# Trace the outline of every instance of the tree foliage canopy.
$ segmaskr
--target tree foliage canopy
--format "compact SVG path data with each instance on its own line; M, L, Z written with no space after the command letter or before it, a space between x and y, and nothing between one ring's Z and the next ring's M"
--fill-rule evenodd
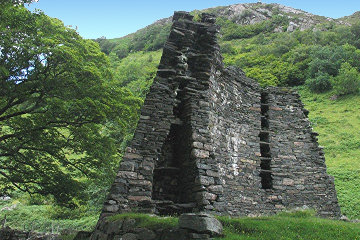
M339 69L339 74L334 80L334 86L335 92L339 95L346 95L350 94L359 93L358 92L360 88L360 74L357 70L357 69L353 67L348 63L346 62L341 65L340 71Z
M51 18L40 12L32 13L21 5L1 4L0 15L0 180L0 192L15 187L23 191L45 194L52 194L60 204L68 202L82 190L81 177L86 176L95 176L101 174L98 169L109 165L115 158L120 143L135 125L141 100L132 96L130 92L113 84L108 59L95 42L83 39L73 30L65 27L61 21Z

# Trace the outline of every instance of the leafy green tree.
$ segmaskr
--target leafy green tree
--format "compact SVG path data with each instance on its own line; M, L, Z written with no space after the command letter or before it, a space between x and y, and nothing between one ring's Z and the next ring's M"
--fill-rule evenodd
M36 1L37 0L0 0L0 4L6 4L10 3L16 5L20 5L29 4Z
M318 72L325 73L326 73L332 76L336 76L337 75L341 65L345 60L345 54L342 47L340 46L337 47L333 46L314 46L311 55L312 60L309 64L309 77L313 78Z
M331 79L332 78L329 74L325 73L319 72L315 77L307 80L306 83L307 87L313 92L322 93L320 92L325 92L331 89L332 88Z
M360 21L358 21L352 25L350 29L351 33L351 44L357 47L358 48L360 48L360 41L359 37L360 31Z
M128 49L124 48L117 48L115 51L116 56L120 59L118 60L120 60L128 56L129 52L128 54Z
M135 126L141 101L128 91L113 84L107 57L100 50L98 44L90 40L84 40L73 30L65 27L61 21L50 18L41 12L31 13L22 4L1 3L0 15L0 193L15 188L31 193L52 194L59 203L70 205L74 197L80 198L80 194L84 187L81 180L84 176L95 177L102 173L98 171L116 163L119 143Z
M110 42L110 41L105 38L107 37L101 37L94 40L94 41L99 43L102 53L103 52L107 55L109 55L112 50L116 47L116 43L112 42Z
M160 60L161 54L161 50L156 52L139 52L131 54L127 57L119 61L117 57L110 55L114 61L115 58L117 65L115 71L115 80L121 87L125 87L130 90L133 94L142 98L143 99L145 98L146 94L149 90L157 71L157 67Z
M248 69L244 69L244 72L245 70L247 76L257 81L258 81L261 86L277 86L279 83L277 78L267 69L262 69L253 67L253 68Z
M358 92L360 88L360 73L356 70L357 69L353 67L348 63L346 62L341 65L341 69L339 71L339 75L334 78L334 89L337 95L344 95L353 94Z

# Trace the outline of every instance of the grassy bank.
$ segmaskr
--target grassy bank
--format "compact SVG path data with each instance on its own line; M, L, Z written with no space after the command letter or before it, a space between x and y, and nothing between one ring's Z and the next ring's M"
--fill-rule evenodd
M224 237L216 240L238 240L242 239L265 240L296 240L294 239L305 240L327 240L331 239L352 240L360 239L360 223L354 223L318 218L310 211L289 213L284 212L274 216L247 218L240 218L218 217L224 227ZM14 228L23 229L31 230L51 232L51 231L62 232L67 229L82 230L91 231L96 223L97 217L93 216L83 217L79 219L57 220L51 219L49 213L51 213L50 206L20 206L15 209L7 212L8 225ZM144 227L152 229L165 228L167 227L172 228L177 226L178 222L178 218L174 217L157 217L141 214L130 213L111 217L114 221L121 218L131 218L137 220L138 227ZM71 239L75 236L74 234L66 235L66 240ZM4 211L1 211L0 218L4 217Z
M0 202L0 221L6 217L6 225L14 229L28 230L33 230L39 232L54 232L58 233L69 230L80 230L91 231L95 225L98 219L98 214L87 214L79 213L77 217L66 219L59 216L62 214L67 214L60 209L51 205L26 205L16 201L8 202ZM79 209L74 211L80 211Z
M217 240L223 239L228 240L239 240L243 239L252 240L327 240L353 240L360 239L360 223L351 223L326 219L322 219L314 216L311 212L307 212L284 213L269 217L245 218L238 218L218 217L224 226L225 238L217 238Z
M333 93L315 94L310 92L304 88L298 89L306 108L310 111L309 117L315 131L319 133L319 141L320 145L324 146L325 156L329 174L335 177L335 184L342 213L351 218L360 218L360 126L360 95L350 95L345 97L332 100Z
M317 218L312 211L302 211L300 212L284 212L274 216L249 218L240 218L218 217L224 227L224 236L215 240L239 240L243 239L262 240L350 240L355 240L360 239L360 224L326 219ZM127 218L136 219L137 227L143 228L143 227L155 230L161 228L175 228L178 224L178 218L174 217L158 217L141 214L130 213L128 214L123 214L112 217L112 220Z

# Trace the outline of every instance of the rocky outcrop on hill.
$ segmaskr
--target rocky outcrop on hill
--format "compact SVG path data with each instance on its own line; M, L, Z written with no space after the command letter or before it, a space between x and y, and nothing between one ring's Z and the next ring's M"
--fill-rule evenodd
M281 30L291 32L297 29L301 31L314 28L319 24L330 23L345 25L351 25L355 20L359 20L359 12L353 14L353 15L337 19L317 15L301 10L275 3L269 4L257 2L259 3L243 3L200 10L193 11L193 13L202 13L202 12L214 14L218 18L223 17L239 25L249 25L259 23L271 19L274 15L286 16L289 20L289 24L288 28ZM157 25L167 25L171 23L172 17L161 19L148 26ZM275 31L281 31L277 27Z

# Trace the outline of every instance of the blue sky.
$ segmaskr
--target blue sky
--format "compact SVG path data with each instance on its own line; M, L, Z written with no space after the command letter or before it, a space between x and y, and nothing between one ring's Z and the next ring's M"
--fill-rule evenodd
M243 0L158 0L134 0L130 1L124 0L39 0L39 2L31 4L29 8L33 10L35 8L43 10L49 16L58 18L63 21L66 25L77 26L77 31L85 38L97 38L103 36L107 38L114 38L124 36L148 25L159 19L171 16L175 10L183 10L188 11L218 6L224 6L239 3L243 3L256 2L256 0L251 1ZM319 15L335 18L350 15L355 12L360 10L360 0L267 0L263 0L264 3L278 3Z

